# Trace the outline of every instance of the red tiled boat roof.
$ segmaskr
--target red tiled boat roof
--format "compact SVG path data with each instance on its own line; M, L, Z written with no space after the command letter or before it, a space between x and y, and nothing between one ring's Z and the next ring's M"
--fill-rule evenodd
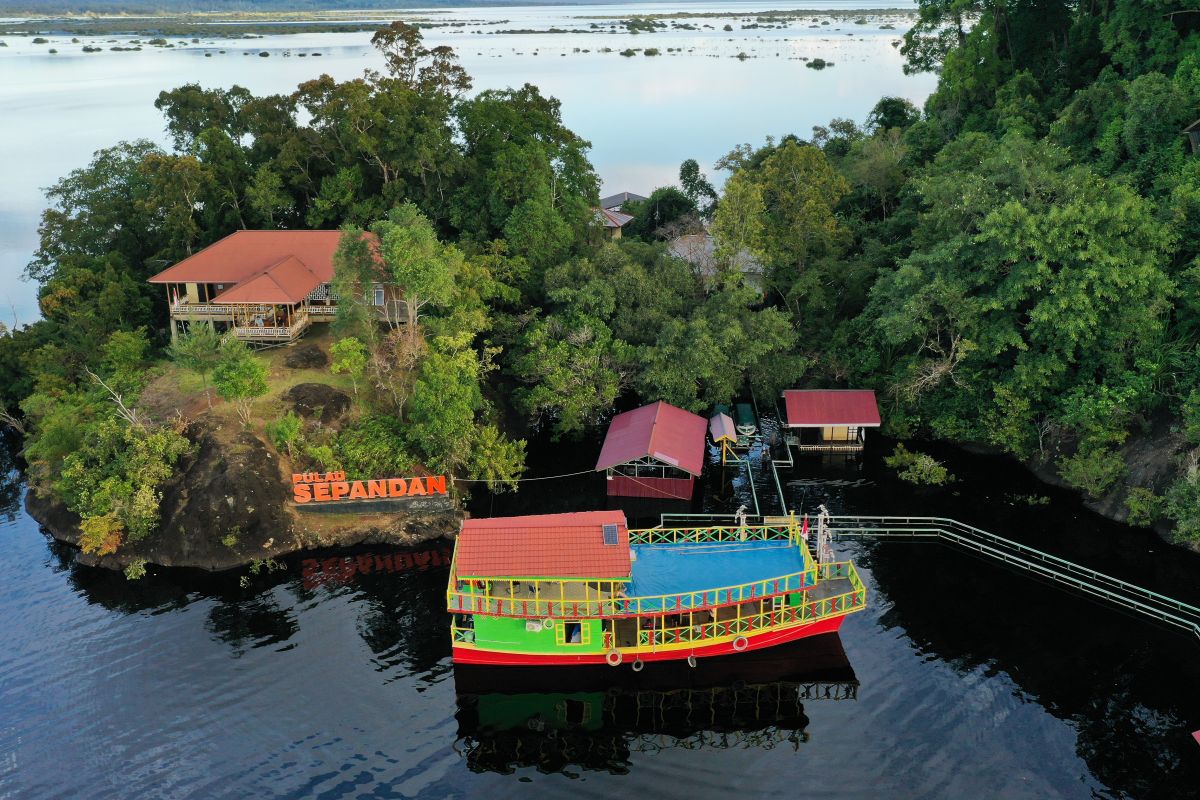
M214 297L212 303L232 303L298 304L323 282L320 278L295 256L286 256L265 270L244 280Z
M788 427L852 426L865 427L878 427L881 423L874 390L787 390L783 392Z
M569 513L495 518L468 519L464 522L456 544L456 575L463 577L550 577L607 579L631 577L631 565L628 531L624 514L620 511L593 511ZM604 544L602 527L605 523L617 525L617 544Z
M693 475L699 475L703 468L707 423L704 418L660 401L618 415L611 420L595 469L599 471L645 457L650 457L679 468Z
M188 282L230 284L238 283L266 270L288 256L295 257L322 282L329 282L333 276L333 255L337 248L342 233L338 230L301 231L297 230L243 230L231 234L150 278L150 283L184 283Z

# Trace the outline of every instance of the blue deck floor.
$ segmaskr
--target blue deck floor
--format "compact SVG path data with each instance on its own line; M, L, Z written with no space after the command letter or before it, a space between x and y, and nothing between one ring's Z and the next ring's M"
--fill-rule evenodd
M786 541L753 541L749 542L724 542L659 545L635 545L630 596L681 595L760 581L802 571L805 566L800 548ZM800 578L794 578L778 589L803 589ZM708 602L724 603L744 598L729 598L723 592L719 598L709 597Z

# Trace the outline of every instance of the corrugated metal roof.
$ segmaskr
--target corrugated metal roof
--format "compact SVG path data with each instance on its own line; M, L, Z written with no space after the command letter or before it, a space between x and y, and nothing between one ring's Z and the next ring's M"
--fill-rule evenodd
M597 209L597 215L599 219L605 227L614 228L620 228L627 224L633 220L633 216L616 211L605 209Z
M737 436L733 421L728 414L718 413L709 420L709 432L714 442L719 442L723 440L732 442L736 442Z
M548 577L605 579L630 577L631 571L629 539L625 515L620 511L593 511L587 512L496 518L468 519L463 524L456 546L456 574L461 577ZM604 524L617 525L617 544L604 544Z
M615 194L601 199L600 204L602 208L611 210L620 207L623 203L631 201L644 201L649 199L645 197L628 191Z
M287 256L264 271L241 282L213 298L212 303L249 303L298 304L323 281L295 256Z
M788 427L852 426L865 427L878 427L881 423L874 390L787 390L783 393Z
M153 283L180 283L191 282L228 284L239 283L267 269L288 256L295 256L322 282L329 282L333 276L333 255L337 248L342 233L338 230L292 231L244 230L229 235L149 279Z
M703 467L707 424L704 418L660 401L655 403L617 415L610 423L596 467L597 471L648 456L681 469L693 475L699 475Z

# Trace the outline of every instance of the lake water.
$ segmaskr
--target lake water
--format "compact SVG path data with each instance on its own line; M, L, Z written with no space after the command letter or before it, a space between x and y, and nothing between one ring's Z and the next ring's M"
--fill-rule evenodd
M869 609L848 619L841 633L780 654L786 668L778 674L740 663L731 672L659 673L653 663L637 678L626 668L574 677L568 668L518 680L453 669L444 607L447 545L306 555L288 560L287 570L239 584L238 577L157 571L137 582L75 564L71 549L51 543L19 508L20 482L0 485L0 615L0 798L347 798L658 797L694 800L776 796L827 798L1200 798L1200 749L1188 733L1200 727L1200 642L936 544L844 545L869 584ZM823 502L836 512L946 514L1193 601L1200 595L1198 559L1086 512L1070 494L1047 489L1009 461L938 452L961 480L947 490L917 491L890 478L878 459L891 446L875 440L862 464L808 460L783 475L790 506L810 509ZM602 479L592 474L508 497L476 497L477 514L603 507ZM531 450L532 474L567 472L593 462L595 441L564 449L539 441Z
M860 18L818 13L785 29L741 29L749 20L737 12L777 9L855 9L872 4L839 0L613 5L440 10L436 12L396 12L402 18L464 25L426 29L427 43L453 45L479 90L532 83L561 100L565 124L592 142L591 156L607 193L627 190L642 194L676 179L679 162L694 157L712 174L711 163L741 142L761 143L767 135L809 135L812 126L843 116L861 122L881 95L899 95L921 104L936 85L932 75L904 76L897 45L909 23L904 12L863 11ZM109 46L127 46L128 36L115 41L47 35L49 44L34 45L31 37L3 37L9 46L0 48L0 151L6 155L5 191L0 194L0 319L36 319L35 287L17 279L36 246L36 225L45 202L42 190L72 169L85 165L94 151L123 139L149 138L166 144L162 119L152 104L160 91L193 81L209 87L241 84L258 93L285 93L322 72L345 80L382 65L364 32L270 36L256 40L172 39L174 49L146 48L139 52L111 52ZM596 18L655 12L709 12L729 8L729 17L678 20L699 30L668 29L650 34L606 33L588 26L615 22ZM650 47L663 51L659 57L620 57L622 49ZM807 68L804 60L819 57L836 65L822 71ZM575 33L503 34L502 30L547 30L553 27ZM881 3L889 8L912 8L911 0ZM84 45L104 47L103 53L82 53Z

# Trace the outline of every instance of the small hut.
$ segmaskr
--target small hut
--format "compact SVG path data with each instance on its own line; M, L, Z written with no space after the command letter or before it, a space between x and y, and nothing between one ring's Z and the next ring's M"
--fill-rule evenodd
M696 477L701 474L705 457L707 423L704 418L661 401L615 416L610 424L595 469L606 473L608 496L689 500L692 496Z
M713 442L720 448L722 464L731 456L736 461L736 457L732 452L732 448L737 445L738 437L733 419L727 413L719 412L709 419L709 432Z
M799 433L797 446L801 450L838 451L857 451L863 448L866 428L879 428L881 421L874 392L870 390L788 390L783 392L786 414L786 427Z

